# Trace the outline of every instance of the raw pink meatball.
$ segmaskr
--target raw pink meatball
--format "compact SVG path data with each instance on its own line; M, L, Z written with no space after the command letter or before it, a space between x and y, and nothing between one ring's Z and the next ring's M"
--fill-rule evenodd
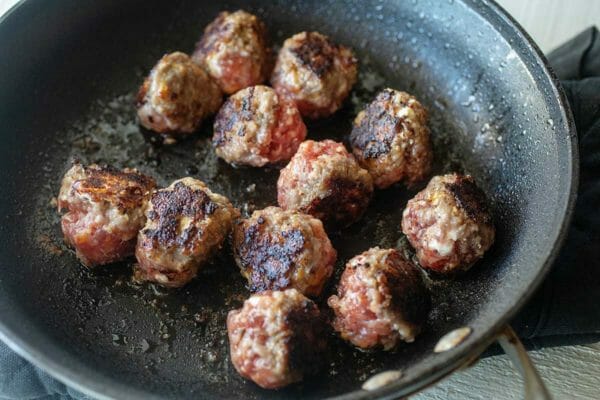
M403 213L402 229L415 250L420 264L425 268L441 273L449 273L469 269L490 247L494 241L495 231L485 194L476 184L473 178L468 175L451 174L434 177L425 188L409 201Z
M295 289L289 289L284 291L267 291L255 294L245 301L242 308L230 312L227 319L227 328L229 337L231 361L240 375L253 381L263 388L272 389L280 388L303 379L305 375L315 375L322 364L322 355L326 346L325 324L315 303L307 298Z
M317 32L303 32L295 35L285 41L279 53L271 79L272 86L279 92L294 100L302 115L311 118L325 117L337 111L350 92L357 79L357 61L352 51L348 48L334 43L326 36Z
M306 135L306 128L294 103L280 96L272 89L266 86L259 85L243 89L230 97L221 108L215 120L214 129L213 144L219 157L232 164L253 166L257 167L289 160L296 151Z
M231 94L247 87L263 83L267 79L272 67L272 54L268 44L267 31L264 24L254 15L240 10L232 13L226 12L220 13L216 19L208 25L192 56L195 62L203 66L226 94Z
M340 281L337 294L329 298L328 303L335 313L332 325L342 338L363 349L381 347L385 350L390 350L401 341L412 342L420 331L422 323L426 320L429 310L430 298L419 270L394 249L382 249L375 247L351 259L347 264Z
M343 144L328 140L318 142L307 140L301 144L297 152L286 167L281 170L277 185L279 206L285 209L294 209L314 216L320 219L329 226L347 226L360 218L367 208L373 192L373 186L372 179L368 172L360 167L352 155L348 153Z

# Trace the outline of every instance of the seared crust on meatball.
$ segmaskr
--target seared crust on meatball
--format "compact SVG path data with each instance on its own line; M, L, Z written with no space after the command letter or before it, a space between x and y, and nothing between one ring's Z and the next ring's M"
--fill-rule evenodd
M356 116L350 138L353 153L361 166L369 171L377 188L386 188L395 183L404 180L410 187L424 179L431 171L432 154L430 134L427 124L427 111L415 98L407 93L389 89L385 89L376 96L375 100Z
M65 209L69 211L61 218L61 226L66 242L76 250L77 256L83 264L89 267L111 263L133 255L137 233L145 223L144 206L155 183L153 179L133 169L120 170L107 166L92 165L85 167L76 162L64 176L58 198L58 211Z
M146 128L162 134L188 134L197 130L204 119L218 110L222 101L222 93L216 84L201 67L194 63L186 54L179 52L174 52L163 57L152 70L139 90L137 97L138 116L141 124Z
M284 209L295 209L314 216L322 220L326 225L343 227L349 225L359 219L365 211L372 196L373 188L372 179L368 172L360 167L352 155L348 153L343 144L328 140L318 142L307 140L301 144L297 152L286 167L281 170L277 185L278 193L278 204Z
M242 275L248 279L250 291L279 290L294 288L307 296L318 297L332 273L337 254L324 230L321 221L309 215L293 211L286 211L276 207L268 207L262 210L255 211L251 217L241 221L234 227L233 238L233 249L236 262L240 268Z
M263 388L276 389L302 380L305 375L315 374L323 363L321 355L326 346L325 332L326 326L315 303L293 288L283 291L267 291L252 295L244 304L242 308L229 313L227 321L231 360L235 368L241 376L254 382Z
M231 13L222 11L215 20L208 25L192 56L193 60L203 66L226 94L231 94L247 87L263 83L267 79L272 67L272 54L268 42L266 26L257 16L241 10Z
M353 53L349 48L335 44L326 36L316 32L303 32L295 35L285 41L279 53L273 73L271 77L271 82L276 91L280 92L294 100L302 115L311 118L317 118L330 115L337 111L357 80L357 61Z
M403 213L402 228L412 246L414 247L421 266L439 273L448 273L467 270L487 251L494 242L495 230L485 194L476 184L473 178L468 175L451 174L434 177L425 188L409 201Z
M168 287L179 287L184 285L196 276L199 267L209 259L220 247L231 229L234 220L240 215L226 197L214 193L201 181L187 177L174 182L168 187L152 194L146 212L147 222L143 230L139 233L136 251L136 256L139 263L135 269L135 275L138 280L154 281Z
M340 281L337 294L328 298L328 303L335 313L332 325L342 338L363 349L381 347L385 350L390 350L401 341L412 342L420 331L422 323L426 320L430 305L430 297L419 270L394 249L382 249L375 247L351 259L347 264Z
M274 90L266 86L259 85L244 89L236 93L228 99L220 110L215 120L213 142L217 155L226 161L233 164L243 164L258 167L291 159L306 135L306 128L294 103L289 100L279 96Z

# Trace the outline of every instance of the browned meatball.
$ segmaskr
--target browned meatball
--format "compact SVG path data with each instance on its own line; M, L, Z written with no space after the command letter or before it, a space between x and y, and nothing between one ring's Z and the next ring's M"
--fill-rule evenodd
M107 166L100 166L93 164L86 167L76 162L64 176L58 198L58 211L65 209L69 211L61 218L61 226L66 242L74 248L77 256L83 264L89 267L111 263L133 255L138 232L145 223L144 207L155 184L153 179L133 169L118 170Z
M412 342L421 330L422 323L426 320L430 304L430 297L419 270L394 249L382 249L375 247L351 259L347 264L340 281L337 294L329 298L328 303L335 313L333 324L334 329L339 332L342 338L363 349L381 347L385 350L390 350L401 341Z
M473 177L455 174L434 177L425 188L409 201L403 213L402 228L412 246L414 247L421 266L440 273L447 273L469 269L490 247L494 241L495 231L485 194L476 184Z
M348 153L343 144L328 140L317 142L309 140L302 143L297 152L286 167L281 170L277 185L278 193L278 203L284 209L296 209L319 218L329 226L347 226L360 218L366 209L371 198L373 190L372 179L368 172L360 167L352 155Z
M271 83L276 90L294 100L303 116L311 118L317 118L330 115L337 111L357 80L357 61L353 53L349 48L335 44L326 36L316 32L303 32L295 35L285 41L279 53L271 79Z
M308 299L295 289L289 289L284 291L267 291L253 295L245 301L242 308L229 313L227 321L231 361L240 375L266 389L276 389L301 380L308 374L315 374L322 364L322 353L326 348L325 324L315 303Z
M156 192L151 196L146 213L147 222L143 230L139 233L136 250L136 256L139 263L135 268L136 279L157 282L168 287L179 287L184 285L196 276L199 267L209 259L221 246L229 232L235 219L239 217L239 212L226 197L214 193L201 181L188 177L176 181L166 188Z
M227 100L217 115L214 126L213 144L219 157L232 164L243 164L257 167L289 160L296 151L306 135L306 128L294 103L287 99L280 96L272 89L266 86L259 85L250 87L237 92Z
M201 39L197 45L192 57L196 62L203 66L214 79L225 93L232 94L244 88L262 83L266 80L272 66L272 55L268 44L267 31L264 24L256 16L241 10L232 13L226 12L220 13L216 19L207 26Z
M293 211L286 211L276 207L268 207L263 210L255 211L251 217L241 221L234 227L233 244L235 259L243 275L247 278L251 291L278 290L294 288L306 295L314 297L319 296L325 284L333 272L333 266L336 260L336 252L323 228L321 221L309 215Z
M377 95L373 102L357 115L350 137L353 152L360 165L369 171L377 188L386 188L395 183L403 180L410 186L424 179L430 173L432 158L432 153L430 135L427 125L427 111L415 98L407 93L389 89L385 89Z
M137 98L138 115L141 125L156 132L166 134L188 134L197 130L204 119L217 111L222 101L222 93L216 84L201 67L194 63L185 53L175 52L164 56L152 70L139 90Z

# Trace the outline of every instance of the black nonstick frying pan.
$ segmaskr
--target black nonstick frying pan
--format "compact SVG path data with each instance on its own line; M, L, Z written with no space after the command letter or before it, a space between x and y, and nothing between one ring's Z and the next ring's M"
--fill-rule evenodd
M541 282L562 240L573 203L577 179L576 136L571 116L560 87L536 46L508 15L493 2L483 1L249 1L54 1L28 0L11 10L0 23L0 179L2 183L0 240L0 337L19 353L67 383L96 397L126 399L179 398L320 398L340 395L345 398L398 397L423 387L480 354ZM133 95L147 72L164 53L176 50L191 51L203 28L220 11L240 8L255 12L265 20L275 45L298 30L318 30L355 49L361 62L359 82L344 108L332 118L309 123L309 137L345 139L356 111L385 85L411 92L429 108L435 148L436 172L461 171L471 173L490 196L497 228L497 242L482 261L468 273L455 279L429 279L434 305L422 335L414 343L400 346L394 353L362 353L331 337L328 367L315 378L279 391L265 391L239 377L230 365L224 319L228 310L238 307L248 293L228 251L224 251L186 288L171 291L130 282L131 262L91 271L82 268L63 243L52 199L71 158L135 167L157 177L162 186L183 175L199 177L246 212L275 203L276 169L235 169L216 159L210 146L211 122L191 138L172 146L157 145L136 125ZM398 186L377 193L363 221L341 232L330 232L339 254L336 279L348 258L372 246L397 246L409 252L400 230L400 214L406 202L416 192ZM444 333L463 326L471 327L472 335L451 351L434 354L433 346ZM376 372L400 368L404 376L376 392L360 391L362 381Z

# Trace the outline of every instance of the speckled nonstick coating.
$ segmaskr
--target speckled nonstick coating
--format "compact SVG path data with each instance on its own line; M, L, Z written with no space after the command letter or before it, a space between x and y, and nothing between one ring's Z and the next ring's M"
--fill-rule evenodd
M149 399L154 398L318 398L344 395L348 398L397 397L439 378L484 346L523 303L543 277L563 235L573 201L577 178L576 134L562 92L538 50L514 22L494 3L474 1L334 1L216 2L97 1L91 2L30 0L22 3L0 21L0 179L2 183L0 239L0 337L28 358L79 389L103 398ZM279 391L265 391L239 377L229 362L225 323L226 312L239 306L248 293L227 248L184 289L170 291L150 285L131 284L131 262L91 271L82 268L62 243L58 216L50 202L72 157L139 169L156 177L162 186L185 174L200 178L246 212L275 203L278 169L235 169L216 158L210 146L211 122L182 144L160 147L151 143L136 124L133 97L144 76L163 53L176 50L191 51L204 26L222 9L233 10L242 7L263 17L277 46L294 32L316 29L355 49L360 60L360 81L344 108L331 118L309 123L309 137L345 140L355 113L381 88L389 86L413 93L429 110L435 147L435 172L464 171L471 173L491 197L498 239L486 258L465 275L451 280L429 279L434 305L422 335L414 343L400 346L394 353L362 353L331 336L328 368L315 378ZM415 193L400 186L378 192L362 221L341 232L330 232L339 254L336 278L347 259L374 245L407 247L400 230L400 214L407 200ZM405 373L399 382L378 392L359 391L361 382L375 372L399 368ZM431 352L436 342L446 331L466 325L472 327L474 333L456 349L439 355Z

